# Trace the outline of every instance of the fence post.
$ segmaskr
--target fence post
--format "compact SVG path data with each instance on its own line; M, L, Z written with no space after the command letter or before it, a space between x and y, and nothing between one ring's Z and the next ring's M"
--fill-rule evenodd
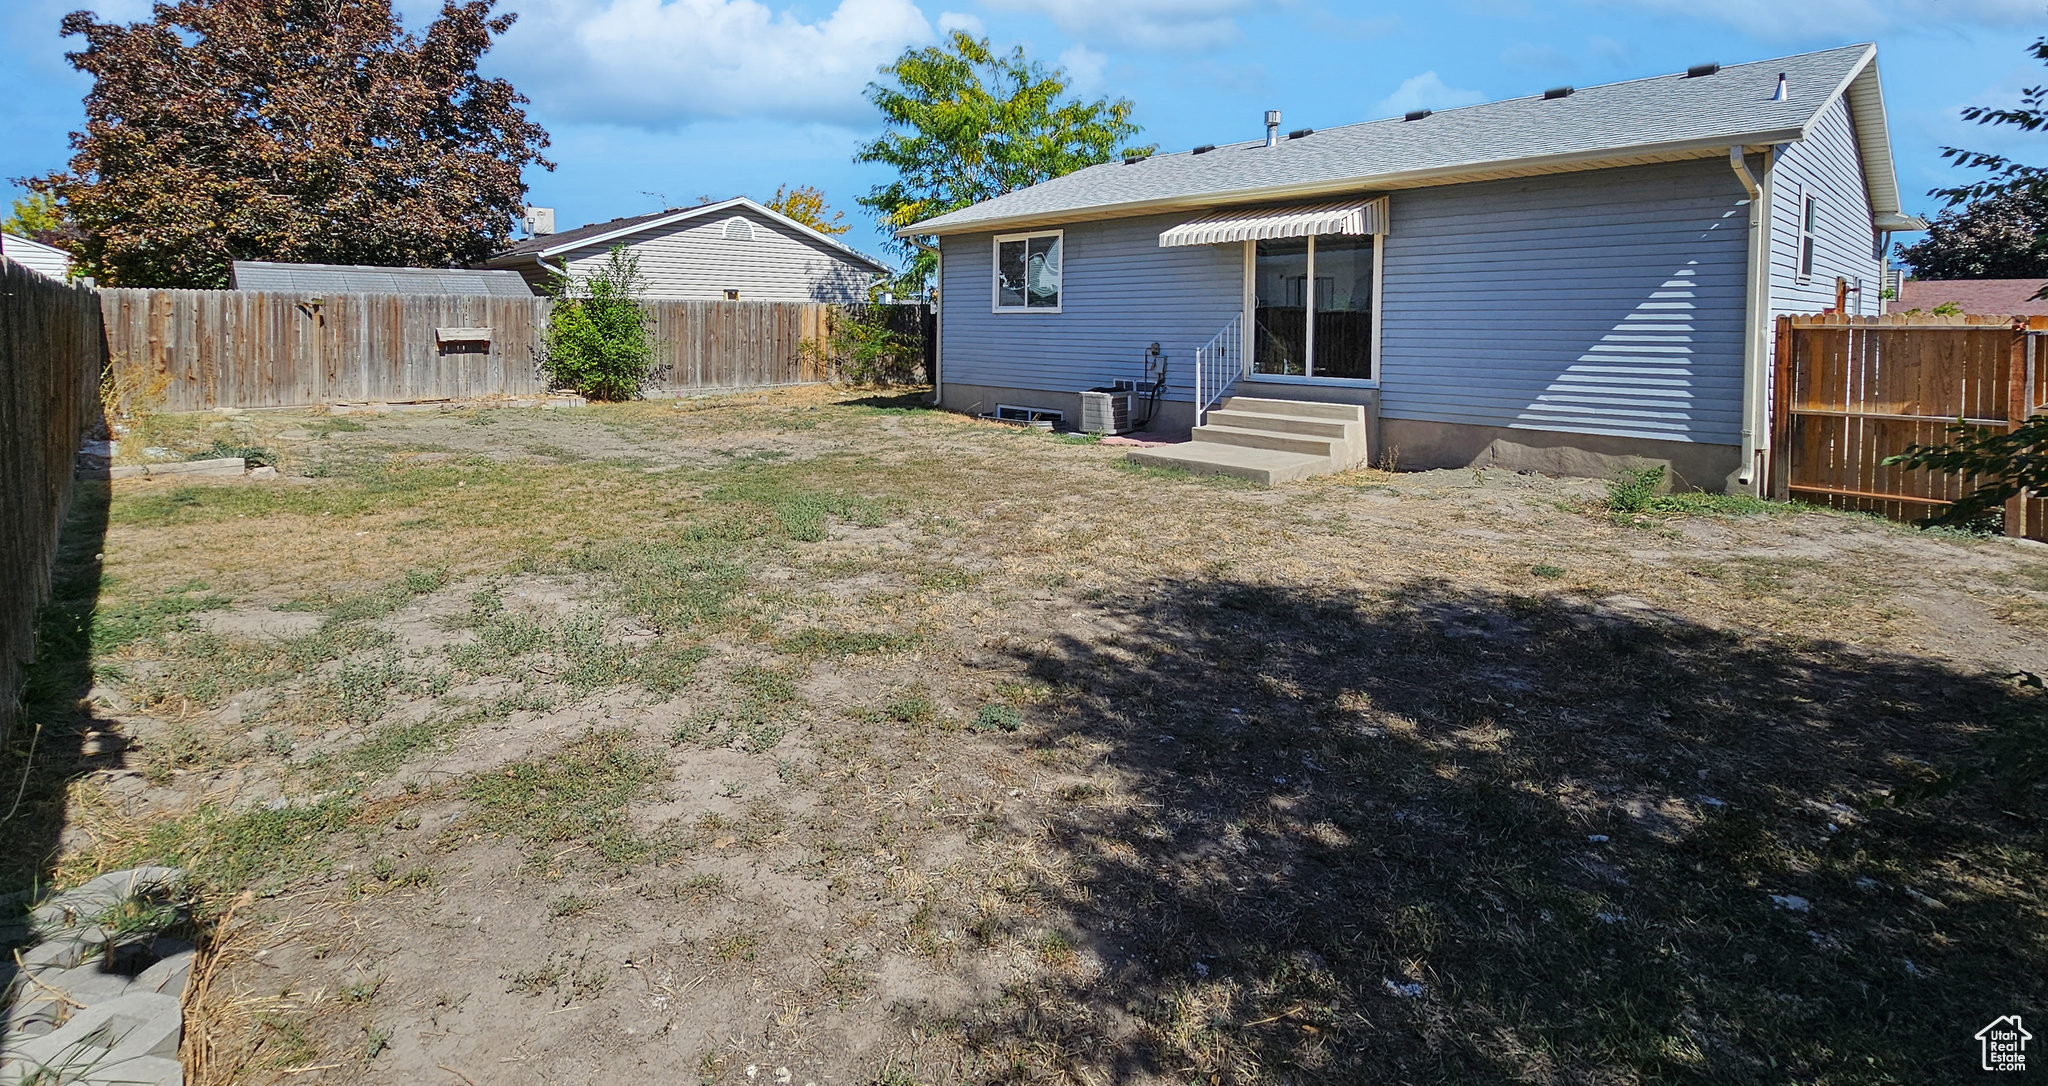
M2009 433L2018 430L2026 421L2032 405L2027 402L2031 384L2030 377L2035 365L2035 339L2022 325L2016 329L2009 367L2007 418ZM2005 502L2004 530L2007 537L2024 538L2027 534L2027 517L2029 492L2023 489Z
M1779 316L1776 320L1772 398L1772 416L1769 427L1769 455L1767 459L1767 488L1760 491L1777 501L1789 500L1791 456L1792 410L1794 392L1793 361L1794 334L1790 316Z

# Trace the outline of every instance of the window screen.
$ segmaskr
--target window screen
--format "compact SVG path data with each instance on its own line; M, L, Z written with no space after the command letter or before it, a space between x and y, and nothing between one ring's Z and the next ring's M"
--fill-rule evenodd
M995 307L999 309L1058 309L1062 302L1062 237L1058 233L1020 238L997 239Z
M1818 200L1813 196L1804 197L1802 210L1799 264L1799 275L1808 276L1813 275L1815 264L1815 236L1818 214Z

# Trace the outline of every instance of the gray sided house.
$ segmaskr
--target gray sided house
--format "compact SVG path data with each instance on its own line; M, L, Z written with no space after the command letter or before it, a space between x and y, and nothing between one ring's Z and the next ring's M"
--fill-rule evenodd
M573 276L585 276L603 263L612 247L622 245L637 256L649 299L854 303L866 300L870 284L892 273L887 265L861 253L834 238L743 197L719 202L587 225L576 229L529 238L488 259L487 267L519 272L536 292L543 290L555 271L566 269Z
M941 258L941 403L972 413L1045 409L1080 418L1082 389L1142 378L1152 343L1166 356L1166 389L1154 429L1196 428L1201 440L1286 451L1340 423L1363 431L1335 467L1392 454L1403 467L1486 465L1599 475L1624 462L1664 462L1686 485L1754 491L1764 464L1774 315L1831 309L1844 285L1849 313L1879 314L1887 235L1925 225L1901 213L1873 45L1788 57L1327 129L1279 134L1270 115L1266 139L1100 165L904 228L903 236L936 236Z

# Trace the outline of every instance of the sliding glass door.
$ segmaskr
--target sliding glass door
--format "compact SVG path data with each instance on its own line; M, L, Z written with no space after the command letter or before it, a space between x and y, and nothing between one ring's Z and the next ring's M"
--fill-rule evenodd
M1370 235L1324 235L1307 238L1258 241L1253 261L1254 295L1252 370L1255 374L1346 379L1372 379L1374 237Z

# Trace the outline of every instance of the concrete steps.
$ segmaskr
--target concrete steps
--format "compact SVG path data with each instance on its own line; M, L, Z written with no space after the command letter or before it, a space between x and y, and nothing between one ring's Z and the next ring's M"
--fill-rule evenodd
M1130 452L1131 461L1155 466L1176 467L1199 473L1232 475L1268 485L1349 469L1367 459L1366 424L1363 406L1233 396L1208 413L1206 424L1193 430L1189 442Z

